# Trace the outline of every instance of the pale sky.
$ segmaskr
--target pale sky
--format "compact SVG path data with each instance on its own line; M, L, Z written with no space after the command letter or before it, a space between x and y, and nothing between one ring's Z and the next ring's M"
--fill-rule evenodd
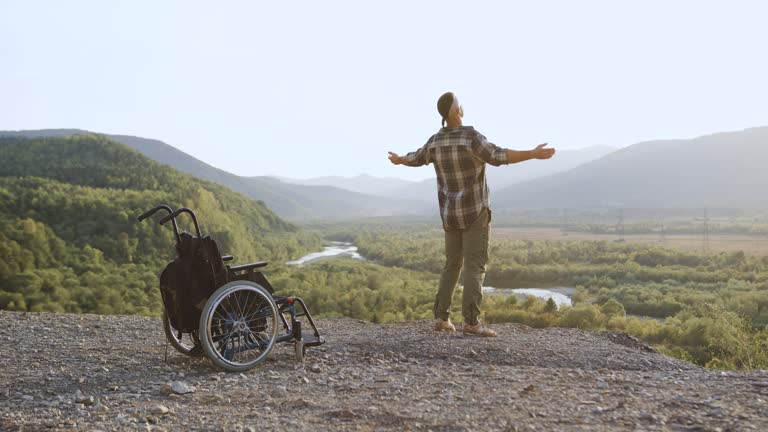
M768 125L768 1L538 1L534 2L368 1L60 1L0 0L0 130L75 128L160 139L215 166L242 175L277 175L300 178L364 173L418 179L431 176L431 168L411 169L388 164L387 149L402 153L418 148L441 126L435 102L444 91L456 91L465 109L465 124L475 126L493 142L504 147L526 149L545 141L560 149L600 145L623 146L650 139L689 138L709 133Z

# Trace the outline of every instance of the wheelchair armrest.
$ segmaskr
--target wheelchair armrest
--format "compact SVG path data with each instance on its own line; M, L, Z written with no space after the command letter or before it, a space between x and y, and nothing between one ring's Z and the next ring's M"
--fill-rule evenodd
M229 267L230 270L235 272L247 270L264 267L268 265L268 262L255 262L257 263L253 263Z
M224 255L226 256L222 256L222 261L227 262L225 261L230 261L234 259L234 256L230 255Z

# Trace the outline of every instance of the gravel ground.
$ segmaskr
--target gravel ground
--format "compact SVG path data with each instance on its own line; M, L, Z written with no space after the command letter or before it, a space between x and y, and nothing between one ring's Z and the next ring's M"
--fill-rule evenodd
M297 430L408 430L461 431L478 430L521 431L544 430L581 431L625 430L714 431L768 430L768 371L738 372L709 371L656 353L653 349L625 334L564 329L534 329L514 324L494 325L500 337L488 339L434 333L428 321L378 325L347 319L322 319L318 323L327 339L325 346L309 349L303 366L295 362L292 345L280 344L263 364L245 373L224 373L206 359L190 359L170 349L167 363L164 359L165 347L160 319L142 317L51 314L23 314L0 311L0 430ZM176 383L176 390L185 394L168 390L168 383Z

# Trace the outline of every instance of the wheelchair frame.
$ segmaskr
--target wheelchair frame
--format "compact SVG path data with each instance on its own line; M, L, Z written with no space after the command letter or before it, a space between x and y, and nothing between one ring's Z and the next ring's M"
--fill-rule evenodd
M318 346L325 342L304 301L298 297L272 295L273 289L264 275L258 269L267 266L267 261L233 266L224 264L234 259L232 255L221 256L215 247L213 253L201 244L203 257L210 267L215 285L201 314L199 328L186 335L189 341L185 342L185 333L173 328L164 305L163 325L167 340L178 352L195 358L204 354L218 366L229 371L241 371L250 369L265 359L276 343L293 342L296 359L302 363L307 347ZM169 213L158 221L162 226L171 220L177 245L181 243L181 236L176 218L183 212L192 218L198 240L211 239L202 235L196 215L191 209L185 207L174 210L163 203L141 214L138 218L140 223L162 209ZM235 357L253 350L259 351L258 355L249 361L238 361ZM272 322L271 335L259 329L271 316ZM312 329L310 335L302 332L302 321L303 317ZM223 273L215 271L219 263L227 270ZM230 310L223 304L236 305ZM278 325L283 328L278 335Z

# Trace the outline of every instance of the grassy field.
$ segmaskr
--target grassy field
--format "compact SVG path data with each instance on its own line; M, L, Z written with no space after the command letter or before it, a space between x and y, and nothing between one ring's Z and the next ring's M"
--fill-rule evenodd
M762 236L710 234L707 246L704 241L703 236L699 234L669 234L662 238L659 234L627 234L622 238L629 243L650 243L669 248L701 253L706 251L713 252L725 252L742 251L747 254L754 255L768 255L768 238ZM565 232L558 228L522 227L493 227L493 235L497 237L525 240L539 240L562 241L595 240L617 241L619 237L614 234L601 234Z

